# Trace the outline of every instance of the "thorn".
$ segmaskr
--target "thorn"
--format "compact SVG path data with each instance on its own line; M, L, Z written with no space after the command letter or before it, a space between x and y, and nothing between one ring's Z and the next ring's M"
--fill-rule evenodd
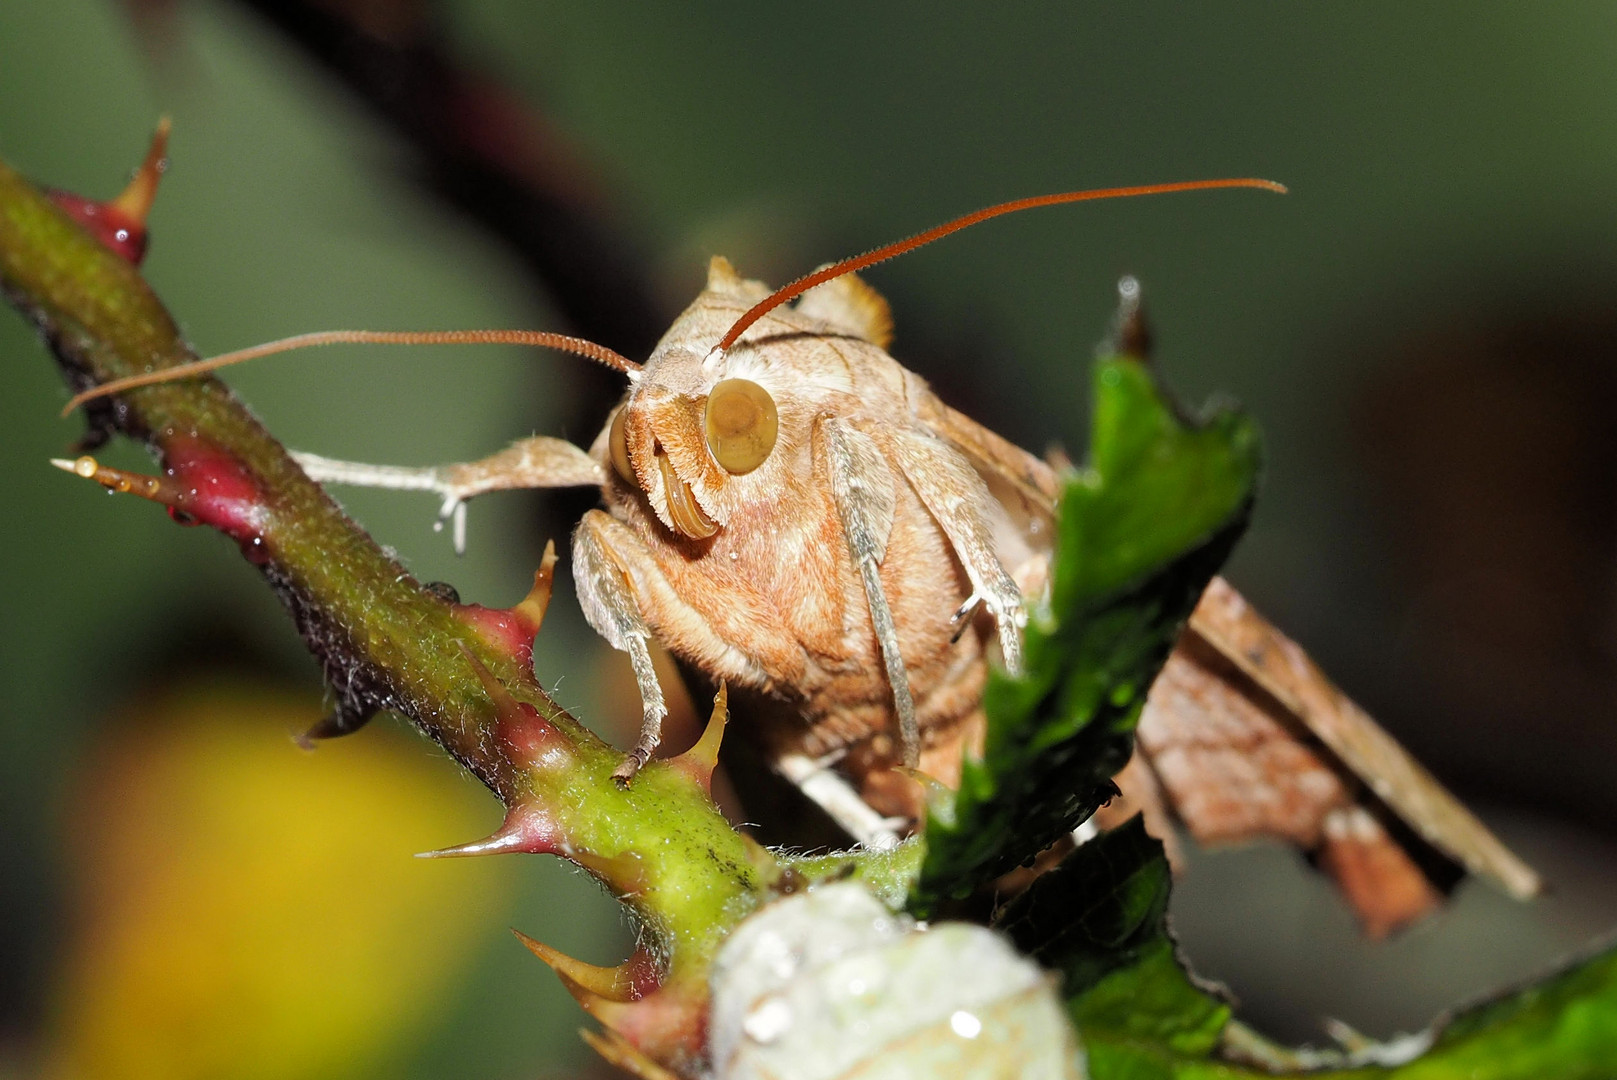
M564 977L561 981L567 990L587 1013L609 1030L620 1034L636 1029L636 1002L618 1002L602 996Z
M520 838L512 835L506 835L498 832L480 840L461 845L426 851L417 853L415 857L425 859L472 857L521 851Z
M312 751L316 749L316 743L348 735L358 731L373 719L374 713L360 716L346 715L339 709L321 719L300 735L294 736L294 740L303 750Z
M611 1001L625 1003L633 1001L640 997L642 992L635 967L642 956L649 961L649 956L639 953L620 965L609 967L593 965L569 956L513 928L513 932L526 948L554 971L576 998L580 990Z
M166 476L153 476L101 466L93 457L83 456L75 460L51 459L53 465L98 483L111 491L132 494L166 506L172 520L181 525L209 524L237 540L248 560L260 565L270 560L270 551L264 535L272 517L252 479L231 459L215 450L199 448L175 438L164 449L169 468Z
M458 615L476 628L483 637L502 651L517 658L526 665L531 665L533 645L543 622L551 598L556 557L553 541L548 541L529 593L511 608L493 609L477 604L461 604L457 595L451 602L456 605Z
M717 763L720 746L728 720L727 685L721 680L709 720L700 739L685 752L669 760L667 764L689 776L711 797L711 777Z
M563 983L583 1008L615 1037L639 1055L658 1062L692 1061L701 1054L707 1035L705 986L693 993L692 988L668 986L652 991L636 1001L616 1002L570 983L564 978Z
M124 191L112 201L103 202L68 192L54 190L47 192L53 201L107 248L131 264L139 265L144 257L148 243L146 221L155 198L159 180L167 165L165 154L170 122L165 116L159 123L146 158Z
M464 642L456 642L458 647L468 661L484 690L495 705L497 712L502 719L520 712L520 703L514 699L506 688L481 661Z
M108 209L122 215L144 232L145 224L155 200L159 183L168 166L166 154L168 138L171 130L171 119L164 115L158 122L146 157L122 193L107 204Z
M533 586L525 598L510 610L530 628L530 634L536 636L541 628L552 594L554 568L557 558L553 540L548 540L539 567L535 572Z
M98 468L98 464L93 457L84 456L74 460L55 458L49 459L51 464L58 468L75 474L85 478L93 478Z
M609 1064L640 1080L678 1080L678 1076L647 1056L615 1032L608 1030L598 1032L580 1028L580 1037Z
M167 478L123 471L101 466L93 456L82 456L73 460L55 458L49 459L52 465L83 478L94 480L110 491L132 494L160 503L171 508L179 508L186 500L187 492Z
M565 846L559 838L559 831L551 820L542 812L514 805L508 812L499 829L483 839L460 845L418 853L417 858L461 858L515 852L533 854L565 854Z

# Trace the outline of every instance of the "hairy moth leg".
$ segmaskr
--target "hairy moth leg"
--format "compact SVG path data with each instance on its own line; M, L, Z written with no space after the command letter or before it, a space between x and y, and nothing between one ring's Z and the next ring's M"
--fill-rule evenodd
M604 479L600 465L581 449L561 439L537 436L517 441L502 451L476 461L428 467L387 466L337 460L309 453L295 452L293 457L310 477L318 482L397 490L432 491L443 498L437 528L450 519L456 554L465 552L466 502L473 497L496 490L599 486Z
M628 526L600 510L591 510L582 517L573 539L575 588L586 620L611 646L629 654L643 704L641 735L618 775L626 779L648 760L661 738L661 726L666 710L651 660L648 639L654 636L675 654L694 660L715 678L740 686L759 687L771 681L769 675L749 657L723 640L706 619L677 593L643 540ZM758 643L772 652L790 655L798 647L784 632L753 621L756 632L777 634Z
M1005 668L1013 675L1021 672L1021 627L1025 622L1021 591L996 554L994 534L990 518L994 505L985 483L965 458L937 439L912 432L899 431L889 436L895 461L929 512L945 532L972 585L973 594L955 615L963 624L979 603L986 606L996 622Z
M899 648L896 627L878 575L894 519L896 504L893 478L874 439L840 420L827 419L817 427L824 440L833 498L839 514L852 561L860 574L894 701L905 766L916 767L919 759L919 734L909 679Z
M652 662L649 646L650 631L633 599L626 573L611 555L590 518L606 516L592 510L574 534L573 567L578 599L587 621L612 647L628 653L643 706L640 734L632 750L613 775L626 783L650 758L661 738L662 721L668 713Z

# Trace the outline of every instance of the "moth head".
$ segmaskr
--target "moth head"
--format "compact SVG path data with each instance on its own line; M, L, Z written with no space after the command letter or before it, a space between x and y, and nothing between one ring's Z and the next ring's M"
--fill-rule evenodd
M774 394L759 382L744 378L724 378L705 386L681 390L650 380L642 381L613 413L604 431L604 456L615 479L643 494L650 509L669 529L691 540L706 539L719 531L747 498L758 473L776 471L768 468L781 441L780 416Z
M628 396L602 432L596 458L611 467L615 479L635 490L665 526L684 537L703 539L755 509L760 515L799 488L812 485L813 423L847 408L874 354L892 365L881 351L892 334L887 301L853 274L826 283L756 324L753 332L716 363L711 362L712 346L742 313L772 293L764 283L740 277L725 258L713 258L705 289L669 330L632 382Z

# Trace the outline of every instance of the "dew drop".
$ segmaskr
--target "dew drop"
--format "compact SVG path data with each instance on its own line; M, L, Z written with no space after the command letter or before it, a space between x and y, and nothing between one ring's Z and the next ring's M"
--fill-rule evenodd
M790 1006L784 1001L773 997L750 1012L743 1022L743 1029L748 1037L760 1044L765 1044L775 1041L785 1034L792 1026L792 1012Z

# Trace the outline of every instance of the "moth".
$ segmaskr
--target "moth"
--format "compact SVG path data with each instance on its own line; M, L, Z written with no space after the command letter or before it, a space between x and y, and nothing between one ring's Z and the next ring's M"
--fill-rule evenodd
M1222 187L1284 188L1267 181L1239 179L1063 193L999 204L804 276L778 291L740 276L723 257L711 260L705 288L641 364L594 343L538 331L407 333L338 331L309 334L104 386L77 399L193 374L287 349L339 342L426 343L517 342L577 352L625 373L628 389L587 451L557 438L530 437L480 461L427 468L381 466L296 455L316 481L435 492L460 549L468 499L498 489L598 486L605 508L587 511L573 535L573 569L579 602L592 628L629 657L643 706L639 736L616 774L626 784L654 752L667 710L652 658L652 641L729 689L774 766L863 843L889 843L919 812L919 793L897 765L955 784L964 754L980 747L984 729L981 697L990 658L1018 670L1025 599L1044 588L1060 469L1014 445L941 401L921 378L887 353L893 324L888 304L855 272L993 216L1064 202ZM1289 830L1261 822L1233 835L1278 832L1314 847L1326 840L1330 815L1359 805L1360 779L1431 843L1467 865L1529 892L1537 880L1363 714L1337 707L1322 674L1289 683L1243 637L1242 624L1272 631L1255 613L1204 603L1190 623L1194 639L1228 660L1237 676L1211 679L1214 706L1262 695L1295 721L1288 737L1325 750L1342 792L1311 808L1308 827ZM1187 782L1182 768L1153 774L1147 749L1124 793L1161 817L1177 811L1196 832L1209 786L1238 802L1252 777ZM1151 736L1176 712L1156 694L1142 721L1140 744L1167 762L1185 741Z

